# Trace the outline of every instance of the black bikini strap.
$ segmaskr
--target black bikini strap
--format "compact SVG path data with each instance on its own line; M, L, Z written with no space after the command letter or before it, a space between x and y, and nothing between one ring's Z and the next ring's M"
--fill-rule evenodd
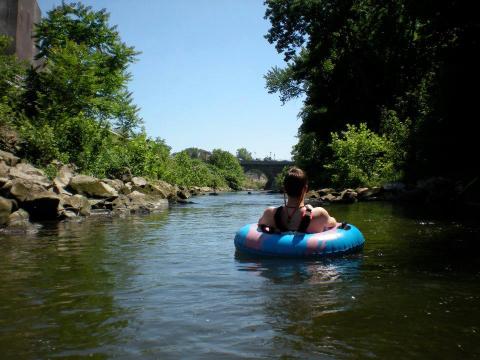
M275 225L278 230L282 232L287 231L287 228L283 225L281 216L282 212L282 206L281 206L276 209L274 216Z
M297 231L302 233L306 232L311 220L311 214L312 210L310 206L306 206L306 210L302 218L299 226Z

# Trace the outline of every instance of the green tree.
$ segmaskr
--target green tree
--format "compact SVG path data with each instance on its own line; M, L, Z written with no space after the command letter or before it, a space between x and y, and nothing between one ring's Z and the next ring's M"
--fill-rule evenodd
M396 151L395 144L385 136L380 136L368 129L366 123L361 123L358 127L354 125L347 125L347 130L340 133L336 133L332 134L332 141L330 145L333 153L333 160L324 166L333 174L332 182L335 186L342 187L372 186L379 185L389 181L398 180L398 174L395 170Z
M245 148L239 148L238 150L237 148L236 157L240 160L249 161L253 160L252 153L250 152Z
M292 1L266 0L266 17L272 24L266 37L284 57L286 64L284 68L273 67L266 76L268 90L279 94L283 102L299 96L304 96L304 105L300 114L302 124L299 130L299 141L309 139L311 133L322 143L329 144L331 133L340 131L348 124L357 125L364 121L373 132L382 133L382 120L385 109L395 111L401 123L411 123L407 146L409 159L405 164L409 174L417 176L444 174L454 171L473 174L479 172L468 166L457 169L444 166L445 162L457 163L464 155L475 151L475 132L464 133L472 115L476 113L476 102L470 89L476 87L480 80L478 65L480 58L480 28L473 2L413 2L405 0L391 0L379 2L368 0L298 0ZM326 163L333 153L327 147L314 162Z
M240 189L242 184L244 180L244 175L243 170L237 158L233 155L227 151L224 151L220 149L214 149L210 158L209 163L217 168L219 172L223 177L227 183L232 189L236 190Z
M121 133L130 135L141 122L137 114L138 109L132 102L131 95L128 91L127 84L131 77L127 70L138 54L135 50L122 42L115 26L108 25L109 15L105 9L96 11L79 3L61 5L48 12L47 16L37 26L35 34L36 42L39 52L37 58L44 60L43 71L31 72L33 107L31 112L35 115L56 119L81 113L102 123L111 121L113 126Z
M12 122L14 118L22 110L21 97L24 91L23 83L27 68L26 64L20 61L13 55L8 55L7 50L11 43L11 38L0 34L0 125Z

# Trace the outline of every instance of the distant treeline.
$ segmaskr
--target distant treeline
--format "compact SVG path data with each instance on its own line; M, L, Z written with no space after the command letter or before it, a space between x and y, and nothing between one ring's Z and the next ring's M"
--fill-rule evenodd
M135 49L122 42L116 28L108 23L109 15L105 10L95 11L81 4L68 4L64 3L50 11L37 27L35 34L38 55L41 65L35 69L5 53L10 39L0 36L0 144L3 149L13 151L46 169L52 176L56 169L52 162L74 163L80 171L99 177L118 177L125 173L157 179L180 185L240 188L244 180L244 174L237 158L226 151L216 149L205 159L196 158L186 151L171 155L169 146L161 139L150 139L142 128L142 121L126 85L131 77L127 70L138 54Z
M381 1L361 0L298 0L294 1L266 0L266 17L272 25L266 37L284 57L287 65L283 68L273 67L266 76L268 91L278 93L284 102L296 97L304 97L304 105L300 115L302 121L293 155L295 162L307 170L317 183L348 186L373 184L394 180L413 182L423 178L441 176L468 182L480 174L475 155L478 151L478 89L480 78L480 22L475 1L418 1L396 0Z

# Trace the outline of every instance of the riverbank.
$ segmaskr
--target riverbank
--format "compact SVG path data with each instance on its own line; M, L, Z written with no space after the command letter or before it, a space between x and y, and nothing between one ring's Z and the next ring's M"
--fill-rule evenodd
M133 177L129 175L123 175L121 179L100 179L90 176L77 173L74 165L68 165L58 164L55 177L50 180L43 170L39 169L9 152L0 151L0 231L4 233L14 232L27 233L36 232L37 228L31 223L36 221L63 220L99 214L108 214L117 215L149 213L166 209L169 203L184 202L193 195L215 193L214 188L193 186L189 188L176 186L160 180L148 180L142 177ZM230 189L218 189L225 192Z

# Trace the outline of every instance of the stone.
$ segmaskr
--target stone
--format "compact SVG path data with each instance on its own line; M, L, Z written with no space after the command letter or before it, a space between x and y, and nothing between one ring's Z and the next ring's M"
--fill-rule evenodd
M27 200L33 194L47 192L47 189L37 183L22 179L18 178L11 181L9 189L10 194L15 197L18 201L23 202ZM3 186L5 187L8 185L6 184Z
M317 199L321 197L320 196L319 192L314 190L311 190L306 193L305 198Z
M357 198L360 200L380 200L384 191L383 188L379 187L373 187L361 192L356 193L358 194Z
M23 234L27 233L30 234L35 233L39 230L34 225L30 223L29 218L29 213L23 209L20 209L10 214L6 225L5 232L15 234L19 233Z
M118 192L120 193L125 186L123 182L124 181L122 181L118 179L102 179L102 181L110 186Z
M7 223L7 222L12 211L13 206L11 201L2 197L0 197L0 226L2 226Z
M13 179L19 179L26 180L33 183L40 185L44 187L49 187L53 183L47 178L42 170L38 169L31 165L26 163L18 163L15 167L11 167L9 171L9 176Z
M5 162L6 161L1 160L0 163L0 177L3 178L8 178L9 176L10 165L9 167Z
M8 166L15 166L20 160L20 158L15 156L12 154L11 153L0 150L0 160L5 162Z
M185 200L191 197L191 195L189 191L185 188L180 187L176 192L176 194L177 198Z
M339 197L339 201L345 203L353 203L357 201L357 194L354 190L350 189L346 189L341 192Z
M67 192L63 189L69 185L71 178L73 178L75 174L75 170L76 168L74 165L70 164L68 165L62 165L59 169L57 175L53 181L55 187L62 193Z
M336 189L330 188L324 188L319 190L318 189L318 193L320 197L330 194L337 192L334 190Z
M133 177L131 181L133 185L133 186L138 187L143 187L147 185L149 183L142 177Z
M70 179L69 187L73 189L76 192L82 195L87 195L100 198L112 198L118 196L118 192L113 188L109 185L103 182L96 178L90 176L84 175L76 175Z
M321 196L320 200L326 202L335 202L337 201L337 197L334 195L330 193L322 196Z
M62 205L65 210L72 211L79 215L86 216L90 215L91 205L89 201L85 196L78 194L71 196L64 196L66 195L61 196L62 200Z
M28 211L32 218L39 220L50 220L57 219L59 214L59 210L61 210L60 203L61 198L58 195L48 191L43 191L45 192L33 193L29 196L21 203L21 207Z

